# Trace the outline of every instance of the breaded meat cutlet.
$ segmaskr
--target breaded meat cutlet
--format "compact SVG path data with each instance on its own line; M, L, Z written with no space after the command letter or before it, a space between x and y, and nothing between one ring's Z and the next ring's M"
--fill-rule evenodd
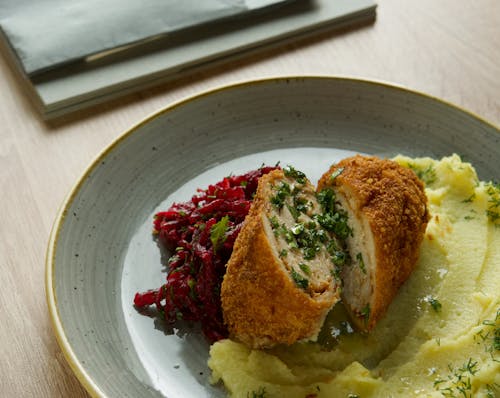
M318 184L318 191L330 188L334 191L337 204L347 212L351 233L345 242L352 258L350 264L343 266L341 277L343 282L342 293L342 300L355 325L359 330L370 331L385 313L402 284L407 280L417 263L420 247L429 217L426 197L423 184L411 170L403 167L393 161L359 155L342 160L323 175Z
M232 337L254 348L263 348L281 344L289 345L299 340L315 339L328 312L339 299L340 281L336 275L336 268L327 247L340 254L336 238L323 228L315 218L323 211L316 197L315 189L302 173L292 168L272 172L260 178L255 197L242 229L235 243L222 285L221 295L224 320Z

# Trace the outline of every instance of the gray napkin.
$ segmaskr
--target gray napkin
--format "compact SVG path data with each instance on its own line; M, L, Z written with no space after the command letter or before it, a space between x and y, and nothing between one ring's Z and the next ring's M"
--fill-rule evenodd
M0 0L0 27L27 74L34 74L105 51L177 32L181 30L209 22L240 15L292 0L62 0Z

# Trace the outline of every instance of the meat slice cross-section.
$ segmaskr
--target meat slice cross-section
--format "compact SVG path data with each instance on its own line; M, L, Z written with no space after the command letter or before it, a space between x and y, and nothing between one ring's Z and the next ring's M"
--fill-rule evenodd
M423 184L411 170L403 167L394 161L372 157L358 155L343 160L330 168L319 181L318 190L333 189L337 206L347 212L348 224L351 231L346 241L351 259L349 265L344 265L341 273L343 282L342 300L354 323L359 330L370 331L385 313L402 284L407 280L417 263L420 245L423 239L428 219L427 201Z
M317 196L315 188L300 171L289 167L282 170L276 170L261 178L252 206L234 246L222 285L221 295L223 312L231 337L255 348L270 347L279 344L291 344L300 340L315 339L328 312L339 299L340 293L339 266L346 258L342 242L328 227L334 223L334 214L329 214L328 198ZM346 221L337 217L338 229Z

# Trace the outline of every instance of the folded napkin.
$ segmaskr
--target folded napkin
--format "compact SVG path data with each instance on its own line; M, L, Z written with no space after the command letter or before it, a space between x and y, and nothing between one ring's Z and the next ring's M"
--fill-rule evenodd
M293 1L290 0L129 0L1 0L0 5L0 28L27 74L31 75L100 53L172 33L229 17L242 16L250 12L267 9L271 6Z

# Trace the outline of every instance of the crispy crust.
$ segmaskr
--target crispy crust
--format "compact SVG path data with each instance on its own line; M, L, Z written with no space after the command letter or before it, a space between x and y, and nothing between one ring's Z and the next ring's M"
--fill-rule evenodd
M343 300L357 328L370 331L384 314L403 283L407 280L417 263L420 247L429 217L423 183L416 176L414 172L401 166L394 161L358 155L342 160L323 175L318 184L318 191L328 186L332 187L338 195L354 195L357 208L356 213L361 214L368 222L373 235L376 264L376 268L373 276L375 288L370 301L370 316L367 321L359 315L360 308L351 308L350 298L343 295ZM343 168L342 173L333 180L329 177L339 168ZM371 283L368 279L364 283Z
M309 338L317 334L328 311L339 298L336 286L314 297L297 286L279 258L266 231L264 224L271 205L269 201L270 185L285 176L281 170L276 170L261 178L253 203L244 225L235 243L222 285L221 295L224 318L232 337L254 348L269 347L278 344L291 344L299 340Z

